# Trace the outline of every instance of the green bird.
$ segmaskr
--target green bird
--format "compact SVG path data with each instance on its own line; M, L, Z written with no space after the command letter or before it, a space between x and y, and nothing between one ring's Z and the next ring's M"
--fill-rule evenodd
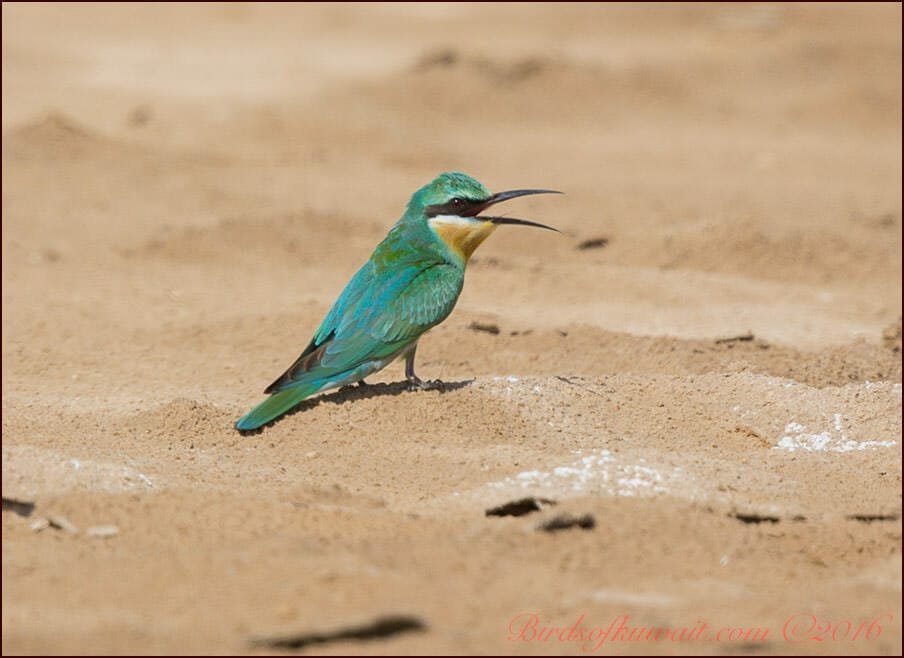
M555 230L551 227L522 219L484 216L478 214L499 202L526 195L560 192L537 189L517 190L492 194L484 185L463 173L444 173L412 195L404 214L346 286L297 360L264 391L270 395L240 419L235 426L240 431L254 430L282 415L310 396L323 391L358 382L383 368L398 357L404 357L406 378L412 387L428 387L415 375L414 362L418 341L426 331L443 321L453 310L463 286L466 264L477 247L501 224L523 225Z

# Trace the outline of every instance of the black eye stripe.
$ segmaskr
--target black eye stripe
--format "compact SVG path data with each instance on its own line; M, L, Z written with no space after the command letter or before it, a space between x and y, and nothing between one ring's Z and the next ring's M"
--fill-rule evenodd
M479 211L479 207L486 202L481 200L478 201L460 198L455 198L443 204L436 204L425 207L425 212L428 217L440 215L450 215L467 216L475 214Z

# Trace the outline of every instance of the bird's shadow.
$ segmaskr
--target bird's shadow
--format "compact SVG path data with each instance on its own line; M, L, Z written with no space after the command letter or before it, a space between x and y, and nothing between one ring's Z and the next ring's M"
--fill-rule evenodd
M410 392L417 393L417 389L412 390L411 385L406 381L401 382L351 385L345 386L334 392L324 394L315 398L305 399L278 417L256 429L250 430L238 430L241 435L246 436L261 434L263 430L291 416L311 409L321 404L331 404L340 405L366 399L387 396L396 396ZM459 381L425 382L425 390L435 391L442 394L469 386L475 379L468 379Z

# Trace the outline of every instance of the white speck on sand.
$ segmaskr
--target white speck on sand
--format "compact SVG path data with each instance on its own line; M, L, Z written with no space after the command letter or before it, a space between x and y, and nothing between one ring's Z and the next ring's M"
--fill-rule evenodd
M518 377L510 375L504 377L498 376L494 376L492 381L505 381L511 383L516 383L520 381Z
M592 600L599 602L623 604L621 605L652 607L666 607L670 605L674 602L673 598L667 595L659 593L651 592L647 593L604 589L594 591L591 595Z
M775 446L776 449L781 449L793 452L800 450L811 452L821 451L838 453L874 449L882 447L892 447L897 445L897 441L857 441L849 438L844 428L841 414L835 413L834 418L834 432L828 431L818 433L808 433L805 426L795 422L788 423L785 428L784 435Z
M487 484L493 488L520 488L545 489L552 493L596 491L616 496L648 495L665 492L662 475L656 469L645 466L619 463L609 450L602 449L592 454L583 456L567 465L557 466L547 470L535 470L525 471L499 481Z

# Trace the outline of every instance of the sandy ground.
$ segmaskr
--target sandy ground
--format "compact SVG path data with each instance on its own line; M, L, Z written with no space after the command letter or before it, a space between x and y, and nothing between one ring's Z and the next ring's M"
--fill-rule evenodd
M492 6L40 6L2 4L3 450L2 648L4 653L239 653L892 654L901 653L901 289L902 216L901 5ZM567 195L511 201L505 212L555 225L563 235L505 226L477 252L456 311L419 343L419 374L448 382L446 392L406 392L398 363L371 380L373 387L329 393L257 435L241 437L231 426L299 353L341 288L401 213L411 193L446 169L466 171L495 190L548 186ZM657 641L640 628L688 629ZM487 516L487 509L528 498L506 510L522 515Z

